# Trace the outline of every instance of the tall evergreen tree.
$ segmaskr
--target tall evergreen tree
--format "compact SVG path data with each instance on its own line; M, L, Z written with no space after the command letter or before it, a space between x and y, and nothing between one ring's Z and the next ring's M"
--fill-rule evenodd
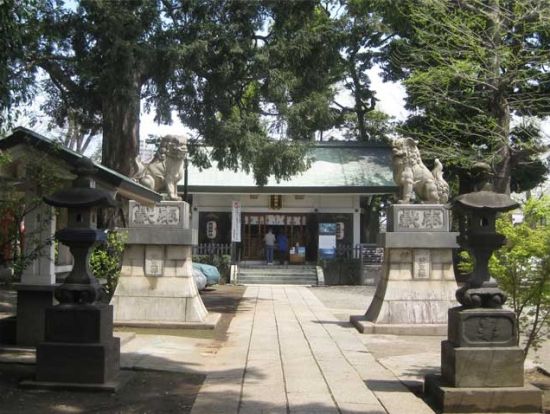
M31 41L36 33L32 30L26 31L22 29L21 22L26 20L31 7L26 4L16 4L15 0L0 1L0 134L6 132L17 117L18 105L28 101L32 95L32 91L34 83L34 70L27 70L24 60L24 44Z
M534 128L513 131L513 116L539 118L550 114L549 82L550 46L548 39L550 31L550 4L545 0L431 0L416 2L394 2L397 7L387 10L386 17L399 35L388 48L390 58L386 67L393 79L403 79L408 93L407 106L413 113L406 125L405 131L419 138L422 146L429 149L433 155L442 158L460 178L461 192L471 190L468 168L477 161L486 160L492 165L495 191L506 192L511 191L512 173L532 177L514 189L523 190L531 188L542 179L544 169L538 155L541 149L539 131ZM513 137L523 137L519 141Z
M309 141L326 120L333 92L331 85L337 75L338 48L333 37L332 22L320 0L308 0L297 2L222 0L134 0L130 1L80 0L72 7L59 0L46 0L27 4L30 12L21 23L23 30L37 35L22 44L23 52L17 61L31 73L39 68L47 74L46 89L49 99L44 107L61 125L72 117L84 131L101 130L103 135L102 160L104 164L125 174L132 174L135 168L134 159L139 150L139 129L140 103L144 100L147 106L156 108L157 121L169 123L172 109L176 109L183 123L196 131L204 142L214 148L210 156L223 167L253 171L259 184L265 183L268 176L284 178L306 167L303 146L285 144L286 138L296 141ZM285 140L269 139L278 128ZM20 13L21 3L13 3L12 14Z
M341 0L342 9L339 19L341 27L341 48L342 62L344 74L343 87L352 98L352 105L345 105L335 102L340 111L341 117L340 125L345 129L347 138L364 142L375 141L385 141L391 130L390 117L376 108L377 101L376 94L371 85L371 81L367 72L374 67L381 56L380 50L394 34L390 27L384 24L382 17L380 2L369 0Z

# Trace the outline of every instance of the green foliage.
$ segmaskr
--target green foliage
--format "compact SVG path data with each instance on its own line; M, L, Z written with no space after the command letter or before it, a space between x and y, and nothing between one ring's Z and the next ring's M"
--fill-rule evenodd
M111 299L115 291L121 271L124 248L126 240L125 234L114 231L109 231L106 241L96 246L90 256L90 268L97 279L104 284L107 302Z
M15 0L2 0L0 4L0 135L4 134L13 124L19 114L17 105L28 102L33 95L34 71L27 71L22 61L24 57L24 43L32 40L34 30L25 30L21 24L27 19L33 0L29 0L24 2Z
M403 80L407 90L407 108L414 112L401 130L419 139L428 156L440 158L453 175L461 180L460 193L472 191L471 165L481 160L489 162L493 168L495 190L502 192L510 191L512 172L520 179L513 183L515 191L525 191L542 181L544 174L537 157L541 152L539 128L523 129L521 146L514 138L518 133L511 128L512 115L532 117L540 119L549 114L550 100L548 93L549 73L545 68L550 64L550 44L547 37L550 32L550 3L545 0L516 0L507 2L476 0L453 2L442 0L396 3L394 10L386 9L385 17L398 34L386 48L388 59L383 63L390 77Z
M344 137L349 140L353 140L363 142L388 142L390 137L394 131L394 127L391 122L391 117L385 113L374 109L365 113L362 123L362 131L359 127L359 124L356 113L349 113L345 115L342 125L344 129Z
M138 130L141 98L148 109L155 107L158 122L170 123L173 110L203 144L214 148L210 156L220 168L241 169L252 172L259 184L266 184L267 177L286 178L306 168L305 150L294 142L310 142L317 131L331 127L333 112L330 108L334 94L333 85L340 79L341 73L337 26L327 9L329 2L318 0L291 2L224 0L201 1L157 0L118 1L98 0L77 0L69 6L60 0L45 0L35 2L13 2L10 18L21 12L25 3L27 16L19 25L24 32L35 35L21 40L21 52L7 65L12 75L18 66L31 78L39 68L49 75L43 83L48 98L42 109L50 115L58 126L72 128L80 138L101 131L103 136L102 163L124 174L131 174L135 169L134 159L139 149ZM193 161L203 165L204 155L193 153ZM274 153L281 163L272 163Z
M192 260L193 262L198 263L208 264L216 267L220 273L221 278L225 283L229 283L230 278L231 255L193 255Z
M335 13L339 32L338 40L341 52L342 87L353 99L351 105L346 105L336 99L334 105L339 110L335 118L337 126L343 129L345 138L364 142L371 141L385 141L391 132L392 127L388 116L376 109L377 99L367 72L380 60L382 48L392 36L393 29L387 26L382 18L383 12L392 6L383 2L364 0L351 0L340 3L343 8Z
M497 231L506 236L507 242L505 246L497 251L491 259L490 264L491 273L498 281L501 288L509 294L509 302L516 314L521 332L525 337L524 350L526 355L531 347L536 349L542 340L549 337L550 329L550 196L545 196L540 199L529 199L523 207L524 221L519 224L512 224L511 214L504 215L497 220Z
M469 252L464 250L462 250L461 252L460 250L458 257L459 261L457 267L459 271L463 274L467 274L473 271L473 264L474 266L473 260Z

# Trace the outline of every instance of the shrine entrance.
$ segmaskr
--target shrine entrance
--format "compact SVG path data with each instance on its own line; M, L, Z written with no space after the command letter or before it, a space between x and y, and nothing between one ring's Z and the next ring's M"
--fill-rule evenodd
M284 232L288 239L290 248L297 245L307 247L312 235L309 234L308 223L308 215L304 214L282 214L260 213L243 213L243 225L242 260L264 260L265 256L264 249L264 237L270 227L276 236Z

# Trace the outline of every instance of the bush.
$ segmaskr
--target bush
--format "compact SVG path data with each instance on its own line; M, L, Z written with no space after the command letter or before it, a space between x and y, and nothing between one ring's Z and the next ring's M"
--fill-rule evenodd
M230 277L231 255L193 255L192 260L195 263L201 263L216 266L221 275L221 279L226 283L229 281Z
M122 266L122 260L126 238L125 234L114 231L110 231L107 236L107 240L95 247L90 257L90 266L93 273L104 287L107 302L110 301L115 291Z
M519 224L512 224L511 214L504 215L497 220L497 231L507 237L507 242L504 247L495 252L490 262L490 269L492 274L498 281L500 286L509 296L508 304L512 307L516 315L520 332L525 336L524 351L526 356L531 347L537 349L540 344L550 334L550 197L546 196L540 199L529 199L523 207L524 220Z

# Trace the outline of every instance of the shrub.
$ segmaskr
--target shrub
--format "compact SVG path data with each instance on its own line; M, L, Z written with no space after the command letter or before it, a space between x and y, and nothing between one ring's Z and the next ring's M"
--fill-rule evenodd
M96 246L90 257L90 266L92 271L95 276L104 286L107 303L111 299L115 291L122 266L122 260L126 238L126 234L113 231L109 231L106 241Z
M539 199L529 199L523 207L524 221L519 224L512 224L511 214L502 215L497 221L497 231L507 237L507 242L504 247L495 252L490 262L490 269L492 274L498 281L500 286L509 296L508 304L515 311L520 332L525 336L524 351L526 356L531 347L537 349L543 339L547 337L550 331L550 196L546 196Z

